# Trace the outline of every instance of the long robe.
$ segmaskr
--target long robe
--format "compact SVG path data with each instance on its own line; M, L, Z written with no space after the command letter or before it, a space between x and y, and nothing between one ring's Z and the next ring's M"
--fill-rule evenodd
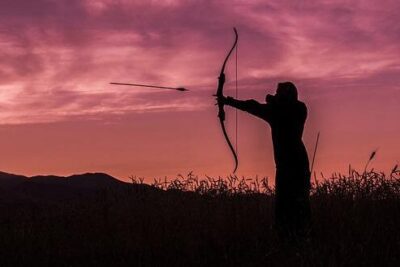
M308 156L302 138L305 123L307 116L307 107L303 102L299 101L285 102L281 103L277 102L262 104L254 100L241 101L228 97L226 104L247 112L268 122L271 128L274 151L274 157L276 166L275 191L275 226L282 235L303 235L309 223L310 217L310 206L309 202L310 182L310 173Z

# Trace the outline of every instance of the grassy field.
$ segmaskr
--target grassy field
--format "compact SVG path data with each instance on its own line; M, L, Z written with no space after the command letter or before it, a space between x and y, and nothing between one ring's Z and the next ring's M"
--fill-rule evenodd
M200 181L193 173L170 182L156 180L150 186L132 176L132 184L126 187L102 189L93 195L66 201L21 201L14 203L0 202L0 266L295 266L400 266L400 172L396 166L389 175L372 171L360 173L350 169L348 175L334 175L330 178L313 183L311 202L313 222L311 239L296 245L280 241L272 227L273 217L273 189L269 187L266 179L248 179L233 177L227 179L209 178Z

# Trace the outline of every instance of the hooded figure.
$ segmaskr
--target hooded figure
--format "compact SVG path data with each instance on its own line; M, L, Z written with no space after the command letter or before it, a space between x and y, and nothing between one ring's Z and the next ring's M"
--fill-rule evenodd
M271 130L276 168L275 191L275 226L281 236L292 238L301 237L305 235L308 229L310 218L310 206L309 202L310 180L310 175L309 162L307 152L302 140L304 126L307 116L307 108L305 104L298 100L298 96L297 89L292 82L279 83L275 95L267 95L265 105L253 100L240 101L230 97L218 99L225 104L247 112L266 121L270 126Z

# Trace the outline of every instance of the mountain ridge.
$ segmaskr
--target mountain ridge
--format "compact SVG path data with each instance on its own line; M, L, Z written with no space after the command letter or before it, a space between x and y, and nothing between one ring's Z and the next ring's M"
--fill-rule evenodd
M0 171L0 200L10 201L17 200L61 200L74 198L80 196L88 196L102 189L110 188L119 189L132 186L132 184L122 181L108 174L99 172L91 173L75 174L67 176L45 175L26 176L4 172Z

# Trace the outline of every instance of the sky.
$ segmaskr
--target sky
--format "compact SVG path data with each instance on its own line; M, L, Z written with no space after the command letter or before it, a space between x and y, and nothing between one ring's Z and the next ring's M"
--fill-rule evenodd
M266 94L274 93L278 82L293 81L299 89L299 99L307 104L309 113L303 138L311 159L318 131L320 138L314 169L318 173L347 172L349 164L361 172L372 151L377 150L377 156L369 167L387 172L400 161L399 125L398 120L400 96L400 23L398 16L399 0L360 0L272 1L250 0L214 1L148 0L144 1L112 0L1 0L0 8L0 171L27 175L48 174L66 175L87 172L105 172L127 181L130 176L143 177L148 181L192 172L198 175L230 175L235 164L220 129L214 97L221 65L234 40L233 27L237 28L239 35L237 62L234 54L227 65L225 95L235 96L236 66L239 99L254 99L263 103ZM270 130L266 123L247 114L239 113L237 142L239 161L238 175L249 177L273 177L275 173ZM190 92L181 92L110 85L110 81L186 87ZM226 106L228 133L235 144L235 111Z

